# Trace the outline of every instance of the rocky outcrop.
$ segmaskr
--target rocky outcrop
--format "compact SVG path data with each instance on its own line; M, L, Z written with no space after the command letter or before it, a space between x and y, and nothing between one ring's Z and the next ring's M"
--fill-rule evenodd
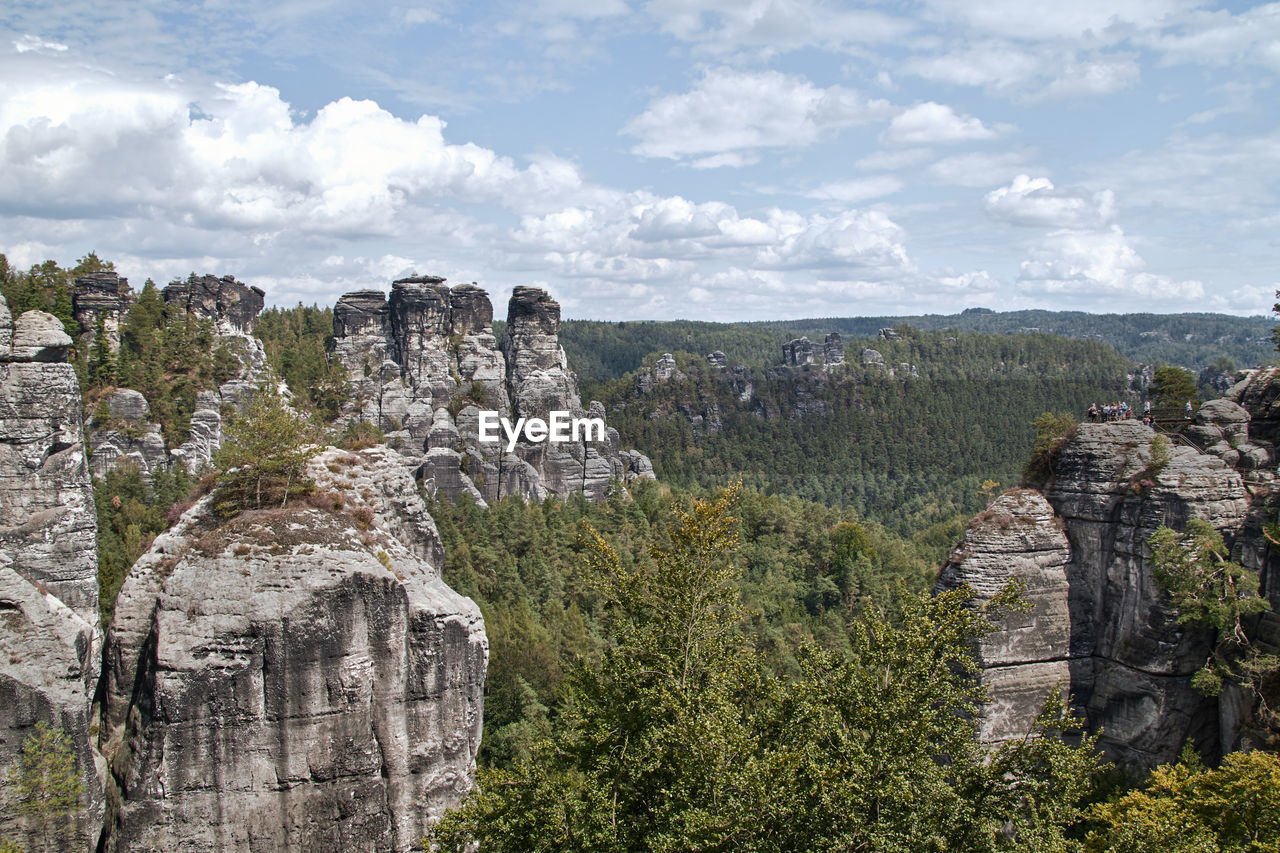
M217 277L212 275L193 276L186 281L173 281L163 289L162 295L166 305L176 304L200 318L213 320L217 333L226 336L252 336L257 317L264 307L265 292L260 288L239 282L232 276Z
M1217 703L1191 687L1191 676L1204 665L1211 639L1205 631L1182 626L1154 581L1148 540L1161 525L1181 530L1192 517L1210 522L1240 551L1251 521L1251 498L1239 473L1215 456L1177 442L1167 449L1168 461L1162 466L1151 457L1155 432L1134 420L1103 424L1084 424L1055 457L1052 480L1044 491L1045 504L1033 498L1018 497L1028 510L1019 516L1001 497L979 519L1010 515L1035 528L1024 549L977 541L975 550L998 559L953 559L946 572L981 587L1003 582L1008 567L1039 560L1045 554L1041 542L1058 541L1065 530L1068 621L1047 620L1033 628L1043 649L1068 648L1069 689L1075 704L1110 756L1131 769L1142 770L1174 759L1188 737L1210 756L1232 746L1233 733L1221 729ZM1051 661L1028 661L1007 667L992 684L993 714L1012 720L1028 720L1044 680L1043 663L1052 662L1061 674L1060 656L1055 652ZM1060 590L1031 594L1038 608L1060 609ZM1013 644L1016 633L993 641ZM998 734L1004 723L989 724Z
M616 431L607 428L604 436L563 443L535 442L523 436L510 451L505 439L493 443L479 440L480 412L490 411L514 424L521 418L547 418L551 411L570 412L572 417L605 417L601 406L582 407L576 381L558 339L561 308L544 290L517 286L508 305L507 331L500 345L492 331L493 309L486 293L472 284L449 288L440 277L418 276L394 282L388 298L377 291L359 291L343 295L335 308L335 355L343 362L354 387L354 398L344 414L348 420L364 419L378 425L409 465L416 467L430 489L452 498L465 493L482 504L512 494L533 498L581 491L598 500L607 492L609 480L651 475L651 466L637 464L632 454L621 454Z
M354 387L354 398L347 418L366 420L379 426L387 435L388 442L415 461L421 457L438 408L447 407L455 399L480 397L474 401L503 411L509 406L505 384L506 364L492 329L492 307L484 291L471 285L448 288L438 276L420 276L394 281L389 299L379 291L359 291L340 297L334 311L335 337L334 353L343 364Z
M825 364L830 365L842 364L845 360L844 353L844 347L842 338L837 332L832 332L825 336L823 351L823 356Z
M0 671L0 778L8 779L11 772L19 766L22 748L40 721L63 732L71 745L82 790L68 839L55 849L73 851L92 850L103 820L104 798L90 733L90 710L98 680L102 638L95 619L91 623L11 567L12 552L0 551L0 658L5 662ZM20 817L13 787L0 784L0 838L15 842L27 850L49 849L43 846L48 839L39 826Z
M802 337L782 343L783 364L789 366L800 366L815 363L813 343L806 337Z
M783 364L790 367L796 367L814 364L822 365L828 370L844 362L844 350L842 338L838 333L833 332L826 335L823 344L815 345L805 336L782 343Z
M154 470L168 465L169 459L159 425L148 421L149 407L146 399L140 392L128 389L118 389L105 400L107 420L100 423L95 415L88 441L90 453L89 466L94 475L101 476L122 465L130 465L149 476Z
M1238 404L1250 413L1250 435L1254 441L1267 443L1274 447L1280 444L1280 368L1267 368L1256 370L1244 371L1239 379L1224 396L1224 399Z
M469 788L479 742L487 644L480 614L474 603L450 590L438 576L444 552L402 457L382 446L356 453L327 449L308 465L317 489L308 500L219 521L209 516L209 498L196 505L134 565L121 591L106 644L100 739L112 775L104 850L214 850L407 851L419 845L426 822L457 802Z
M687 375L678 370L677 363L671 353L663 353L655 362L653 366L643 368L639 371L637 381L637 390L641 393L648 393L660 383L665 383L674 379L678 381L685 379ZM723 359L723 353L719 354Z
M58 319L40 312L26 312L14 321L0 296L0 663L0 778L7 778L18 762L22 746L40 721L63 731L71 743L83 789L71 840L59 849L84 850L91 846L102 816L103 796L90 744L89 709L97 683L101 648L98 609L96 522L92 488L83 447L80 393L74 369L62 361L71 342ZM32 849L45 841L44 832L18 817L11 787L0 785L0 836Z
M937 581L938 591L969 585L978 603L987 603L1009 583L1017 578L1032 609L1006 615L1000 627L978 643L977 656L983 668L982 678L992 700L983 710L978 731L984 742L993 743L1025 737L1051 692L1058 692L1065 700L1071 680L1068 657L1071 629L1068 604L1069 585L1065 569L1070 556L1067 538L1049 503L1035 490L1016 489L1003 494L971 522L960 546L952 552Z
M136 298L125 278L112 271L101 271L87 274L75 279L72 297L73 312L82 332L82 343L87 349L95 343L98 330L102 329L109 352L118 352L120 345L120 326Z
M0 351L0 550L12 558L11 569L54 595L91 625L98 622L96 523L91 482L84 449L81 398L75 370L64 361L71 340L56 317L40 312L26 312L12 323L12 332L0 331L0 341L8 336L11 346ZM6 328L7 305L0 314L0 328Z

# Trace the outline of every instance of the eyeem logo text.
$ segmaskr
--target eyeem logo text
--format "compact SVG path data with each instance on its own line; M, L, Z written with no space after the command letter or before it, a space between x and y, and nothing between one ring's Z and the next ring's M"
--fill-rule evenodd
M522 434L525 439L532 443L553 442L606 441L606 429L604 420L598 417L576 418L568 411L554 410L549 413L549 421L538 418L518 418L514 425L506 417L500 417L496 411L488 410L479 412L478 435L479 441L490 443L500 441L499 426L507 438L506 452L512 452Z

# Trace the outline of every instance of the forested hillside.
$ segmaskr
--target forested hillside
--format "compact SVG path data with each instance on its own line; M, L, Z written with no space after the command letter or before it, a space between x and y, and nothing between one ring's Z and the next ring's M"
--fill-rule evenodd
M643 358L654 353L684 351L704 354L719 349L734 363L763 366L777 361L782 342L805 335L818 342L828 333L837 332L846 338L846 344L872 345L880 329L905 325L923 331L971 331L991 334L1048 333L1071 338L1097 340L1110 345L1135 362L1175 364L1198 372L1224 356L1238 367L1251 367L1274 359L1270 320L1263 316L1247 318L1216 314L1095 314L1036 310L1004 312L971 309L958 315L941 315L823 318L772 322L723 324L692 321L632 322L565 321L560 338L580 378L589 383L611 379L638 368Z
M737 479L764 492L793 495L835 506L847 506L902 533L977 511L984 502L983 481L1015 484L1034 437L1032 421L1045 410L1083 413L1091 403L1115 399L1129 386L1128 362L1107 345L1042 334L1001 336L974 333L904 332L904 339L877 342L883 364L837 364L829 373L820 366L718 369L700 355L677 352L678 373L641 391L638 372L591 389L604 402L624 441L648 450L660 480L683 487L725 484ZM855 359L860 349L847 347Z

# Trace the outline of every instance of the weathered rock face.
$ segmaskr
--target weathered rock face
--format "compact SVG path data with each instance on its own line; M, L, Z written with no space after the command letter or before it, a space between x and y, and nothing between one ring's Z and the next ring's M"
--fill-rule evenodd
M844 347L842 338L836 331L828 334L825 338L823 350L824 360L827 365L834 365L844 363Z
M1071 584L1073 691L1093 728L1105 728L1104 745L1125 763L1144 767L1171 760L1188 736L1209 750L1219 748L1215 705L1190 686L1190 677L1202 666L1209 650L1206 632L1182 628L1152 579L1148 540L1162 524L1182 529L1190 518L1200 518L1227 534L1239 528L1248 514L1248 496L1238 475L1216 458L1182 446L1171 447L1170 460L1146 490L1135 490L1129 482L1149 465L1153 431L1132 421L1083 426L1058 458L1056 479L1045 495L1066 524L1072 555L1067 571Z
M1134 420L1103 424L1084 424L1055 460L1053 481L1043 493L1054 514L1023 513L1042 541L1058 540L1064 529L1069 548L1065 568L1069 621L1047 620L1035 626L1036 642L1054 651L1067 643L1071 695L1093 730L1103 730L1101 744L1114 759L1138 771L1174 759L1188 737L1211 754L1230 747L1234 733L1221 731L1217 703L1191 688L1190 677L1202 667L1211 647L1208 632L1179 625L1166 597L1154 584L1148 540L1161 525L1182 529L1192 517L1208 521L1240 549L1243 531L1251 524L1250 497L1239 474L1215 456L1176 443L1169 450L1169 462L1157 471L1151 467L1151 447L1156 433ZM1007 669L991 687L995 707L1010 720L1026 719L1045 674L1032 661ZM1039 559L1044 552L1031 536L1023 550L987 545L984 550L999 559L953 560L947 571L978 586L999 583L1007 573L1004 567ZM1038 608L1060 609L1060 590L1031 594ZM1001 498L983 516L1003 513L1018 518ZM992 640L1012 645L1019 641L1015 632ZM1061 673L1060 657L1056 651L1050 660Z
M90 734L90 710L99 675L102 636L95 622L86 621L50 593L40 591L35 584L9 566L12 554L0 551L0 657L5 661L0 671L0 777L5 778L19 764L23 743L33 734L38 721L63 730L71 744L83 789L71 836L57 849L72 851L91 850L96 843L104 812L104 799ZM39 828L19 817L12 786L0 784L0 837L17 843L27 850L43 849L45 838Z
M109 420L105 425L94 422L88 440L90 452L89 466L94 475L103 476L111 470L125 464L131 465L148 475L155 470L168 464L169 458L161 433L161 425L148 422L149 407L146 399L140 392L128 389L119 389L112 393L107 401Z
M1250 413L1250 434L1254 441L1265 442L1274 447L1280 442L1280 368L1265 369L1244 371L1239 381L1224 395L1225 399L1238 404Z
M96 522L91 483L83 449L80 394L73 367L55 360L71 342L56 317L31 311L12 321L5 300L0 296L0 778L6 778L17 763L23 743L39 721L61 729L69 736L84 787L73 839L60 849L85 850L93 844L103 811L103 796L90 745L88 713L97 683L101 649L98 608ZM0 785L0 836L34 850L44 835L18 818L9 787Z
M118 352L120 344L120 326L129 309L136 300L126 278L113 271L102 271L87 274L75 280L72 297L73 313L83 333L83 344L87 347L94 344L99 326L103 332L110 352Z
M335 308L335 353L346 368L356 394L349 416L373 422L388 434L388 441L412 459L420 458L438 409L465 395L481 396L485 405L501 410L508 406L505 384L506 365L492 330L492 307L484 291L468 284L450 289L440 277L422 276L394 281L389 300L380 291L359 291L342 296Z
M54 358L64 357L70 340L57 319L41 312L26 312L13 324L12 349L0 350L0 550L12 557L12 569L33 583L42 585L92 625L98 622L96 523L92 487L83 446L81 397L73 367ZM6 305L0 319L8 314Z
M318 492L307 504L246 513L219 524L206 517L207 500L197 505L134 566L121 592L107 643L100 737L112 784L105 850L209 850L406 851L418 845L427 820L458 801L469 788L479 742L487 643L475 603L451 591L438 576L443 548L402 458L382 446L357 453L328 449L309 464Z
M844 351L842 338L837 332L827 334L822 345L815 345L806 336L785 342L782 346L783 364L791 367L815 364L823 365L826 370L844 362Z
M1049 503L1037 491L1021 489L1006 492L971 522L961 545L952 552L938 579L937 590L951 590L967 583L980 603L987 602L1016 577L1024 584L1024 596L1035 605L1030 611L1009 614L1000 629L981 641L977 650L983 669L982 678L993 701L984 708L979 729L982 740L992 743L1021 738L1030 730L1050 691L1058 691L1065 699L1071 680L1068 660L1070 629L1066 567L1069 557L1067 538Z
M9 360L17 362L36 362L51 363L66 362L72 340L65 330L61 321L52 315L41 311L28 311L19 316L13 326Z
M162 295L166 304L177 304L199 317L213 320L218 334L247 336L252 335L257 316L264 307L264 291L257 287L249 286L235 280L234 276L221 276L205 275L185 282L175 280L163 289Z
M678 370L676 361L671 353L663 353L656 361L652 368L644 368L640 370L637 379L637 389L642 393L648 393L659 384L667 382L673 379L682 380L686 378L686 374ZM718 353L723 362L724 357L723 353ZM717 366L723 367L726 365L722 363ZM709 361L712 356L708 356Z
M786 342L782 345L783 357L783 364L790 366L799 366L814 363L814 347L806 336Z
M482 504L512 494L535 498L581 491L595 498L603 497L611 477L651 476L651 466L619 451L616 431L606 430L604 438L566 443L533 443L523 437L510 452L505 441L479 441L480 410L493 411L515 423L519 418L545 418L554 410L603 419L603 408L582 408L576 382L558 340L560 308L543 290L517 286L509 304L506 334L500 346L492 330L493 309L486 292L470 284L448 288L439 277L421 276L394 282L388 299L377 291L359 291L342 296L335 309L335 351L352 380L356 395L346 414L348 419L364 419L377 424L432 488L452 498L465 492Z

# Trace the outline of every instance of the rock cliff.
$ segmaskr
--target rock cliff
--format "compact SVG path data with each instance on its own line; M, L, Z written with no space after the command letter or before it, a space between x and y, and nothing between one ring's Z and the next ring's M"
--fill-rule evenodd
M976 521L941 575L944 585L968 582L985 595L1014 572L1025 577L1037 612L1058 614L1036 623L1030 631L1040 650L1016 662L1003 649L1017 646L1025 626L1015 625L990 639L998 653L983 652L993 699L983 731L1006 737L1010 726L1031 718L1050 678L1062 679L1091 729L1102 731L1101 744L1110 756L1138 771L1174 759L1188 737L1210 756L1235 747L1240 736L1237 719L1225 722L1217 700L1203 696L1189 682L1209 654L1211 637L1203 630L1182 626L1154 581L1148 540L1160 525L1181 529L1193 518L1207 521L1224 534L1236 558L1266 573L1269 559L1260 535L1260 514L1275 514L1265 508L1266 488L1246 487L1246 480L1222 458L1175 437L1163 465L1151 455L1155 432L1133 420L1106 424L1083 424L1055 457L1052 478L1042 496L1020 491L997 499ZM1214 400L1203 409L1199 425L1233 424L1235 441L1247 446L1247 418ZM1005 536L991 529L992 518L1013 517ZM1063 586L1056 581L1059 564L1065 580L1066 618L1062 618ZM1055 582L1046 586L1045 567L1051 567Z
M31 310L12 320L5 302L0 297L0 549L12 558L11 569L36 584L41 585L89 623L98 622L96 523L91 482L84 449L82 404L75 370L65 361L71 340L56 317Z
M968 583L981 604L988 601L1016 576L1024 583L1024 597L1033 604L1030 610L1008 614L1000 628L981 641L976 652L983 667L982 678L992 699L980 721L980 737L990 743L1021 738L1028 731L1051 691L1059 691L1065 698L1070 682L1069 657L1069 585L1066 573L1069 551L1067 538L1049 503L1034 490L1019 489L1006 492L971 522L960 546L953 551L938 578L937 589L946 591Z
M482 504L512 494L533 498L582 492L597 500L605 495L610 480L652 475L652 468L641 454L620 449L616 431L607 428L603 441L593 437L567 443L533 442L524 436L510 452L505 441L483 443L479 438L480 411L492 411L514 423L520 418L546 418L551 410L568 411L575 417L605 417L597 403L583 408L576 383L558 339L561 308L547 293L536 288L516 287L509 303L506 332L500 344L493 331L493 309L486 292L473 285L447 287L439 276L421 276L395 281L387 298L379 291L358 291L342 296L334 310L335 354L343 362L354 389L354 399L345 412L348 420L366 419L386 431L388 440L434 489L452 498L465 492Z
M98 611L96 525L92 489L83 446L80 394L74 370L65 360L71 340L56 317L38 312L26 312L14 321L0 296L0 778L6 778L18 762L23 743L39 721L61 729L68 735L84 789L72 836L61 849L85 850L95 841L103 810L103 795L91 746L89 710L98 680L101 649ZM18 816L12 788L0 785L0 835L33 850L44 834Z
M120 345L120 327L129 309L136 300L126 278L113 271L104 271L87 274L75 280L72 296L73 313L82 331L82 345L87 348L93 345L99 330L103 332L109 352L118 352Z
M106 643L99 743L110 768L105 850L214 850L408 851L419 843L426 821L457 802L469 787L479 742L487 643L476 605L449 589L439 577L443 547L401 457L381 446L357 453L327 449L308 465L317 488L308 500L219 521L210 516L208 498L197 504L135 564L121 592Z

